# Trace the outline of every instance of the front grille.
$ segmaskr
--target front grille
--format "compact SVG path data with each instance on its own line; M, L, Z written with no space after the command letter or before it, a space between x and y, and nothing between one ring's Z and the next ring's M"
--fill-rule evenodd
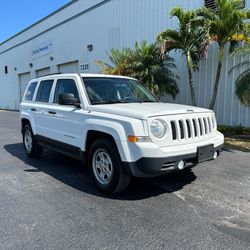
M211 117L197 117L199 118L186 119L182 119L174 120L170 121L171 126L172 140L182 140L194 138L199 137L203 137L208 135L212 133L213 131L212 126L213 128Z

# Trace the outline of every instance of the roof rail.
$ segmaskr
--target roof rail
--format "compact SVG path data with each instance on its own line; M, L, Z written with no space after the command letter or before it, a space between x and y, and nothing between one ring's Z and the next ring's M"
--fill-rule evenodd
M39 76L36 77L38 78L48 76L59 75L57 74L62 74L62 72L57 72L59 73L52 73Z

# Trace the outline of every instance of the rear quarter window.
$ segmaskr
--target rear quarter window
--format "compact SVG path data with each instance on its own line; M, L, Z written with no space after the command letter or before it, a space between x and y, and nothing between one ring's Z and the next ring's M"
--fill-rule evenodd
M49 102L50 94L54 80L45 80L47 81L42 81L40 84L37 94L36 101L39 102Z
M28 87L25 94L24 99L26 101L32 101L35 90L37 86L38 82L31 82Z

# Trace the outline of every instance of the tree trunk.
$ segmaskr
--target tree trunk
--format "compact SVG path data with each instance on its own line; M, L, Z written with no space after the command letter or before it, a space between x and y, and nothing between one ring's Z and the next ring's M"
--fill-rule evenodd
M224 49L225 45L223 44L222 44L219 49L219 58L218 63L216 76L215 81L213 92L212 98L209 106L210 109L214 109L214 107L218 91L220 78L222 66L224 54Z
M189 81L190 91L192 104L193 106L197 106L196 103L195 93L194 89L194 85L193 78L192 69L191 58L190 53L188 53L186 54L187 64L188 71Z

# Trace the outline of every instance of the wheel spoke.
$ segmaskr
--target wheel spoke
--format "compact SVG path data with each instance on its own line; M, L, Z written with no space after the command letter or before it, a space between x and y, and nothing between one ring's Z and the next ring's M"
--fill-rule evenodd
M108 170L106 172L108 173L106 173L109 179L112 175L112 171L111 173L110 169L106 169Z
M100 169L101 167L101 162L97 160L96 161L96 168Z
M100 177L102 181L105 181L105 174L102 170L100 173Z

